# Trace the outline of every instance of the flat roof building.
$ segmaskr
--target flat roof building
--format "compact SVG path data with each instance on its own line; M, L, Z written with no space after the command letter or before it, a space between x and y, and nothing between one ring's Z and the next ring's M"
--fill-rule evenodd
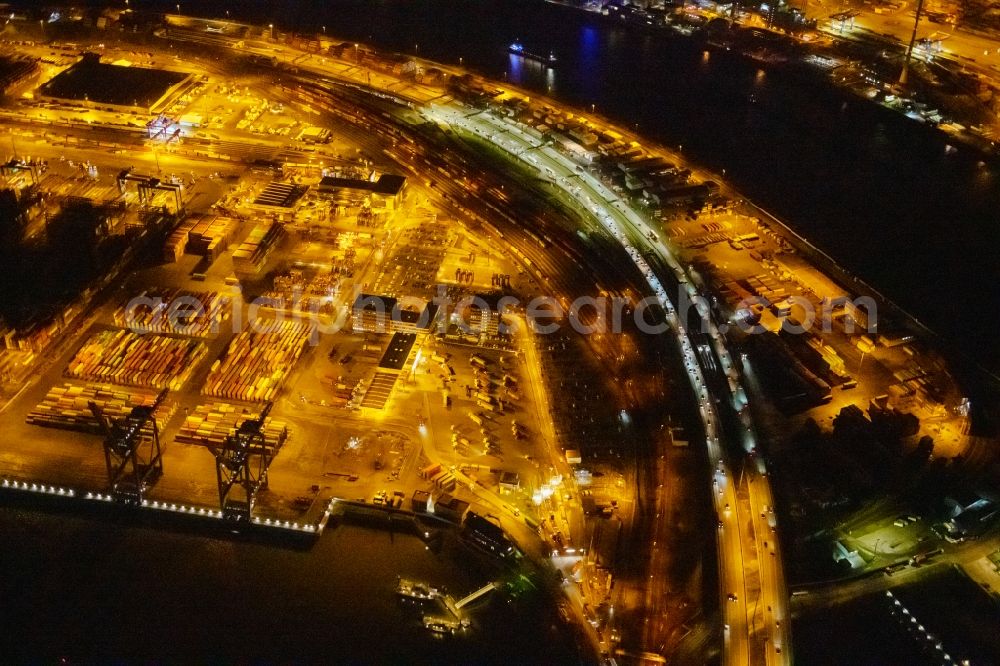
M296 208L302 197L306 192L307 188L290 183L275 181L271 181L260 193L253 202L252 207L262 210L282 214L291 212Z
M455 497L447 493L443 493L434 503L434 514L438 516L455 522L460 524L464 521L471 505L467 502Z
M69 101L92 107L109 107L120 110L152 112L165 108L172 99L193 82L193 74L168 70L102 63L98 54L87 53L77 62L39 87L38 93L41 97Z
M402 332L417 333L429 331L433 325L440 307L435 303L425 302L422 307L404 307L395 297L366 294L359 294L352 307L352 330L379 333L389 333Z
M416 334L412 333L395 333L392 337L389 344L382 357L378 365L378 369L398 371L402 370L416 340Z
M376 180L331 176L323 177L317 187L317 192L329 195L335 194L343 190L351 190L370 194L389 209L395 209L401 201L406 181L406 176L391 174L382 174Z

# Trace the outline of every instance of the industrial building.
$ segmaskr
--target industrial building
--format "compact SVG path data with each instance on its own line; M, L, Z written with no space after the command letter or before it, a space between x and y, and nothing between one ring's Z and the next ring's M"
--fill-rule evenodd
M359 294L352 307L352 329L356 332L360 331L378 333L408 332L413 333L430 331L439 309L436 304L429 302L424 303L423 307L404 307L395 297L364 294Z
M102 63L98 54L87 53L77 62L39 87L38 94L42 99L67 100L80 105L116 111L155 113L167 107L170 102L195 83L193 74L114 63Z
M383 206L390 211L395 210L401 202L406 182L406 176L388 174L382 174L375 180L330 176L323 177L317 187L317 192L324 195L333 196L344 190L370 195L374 204Z

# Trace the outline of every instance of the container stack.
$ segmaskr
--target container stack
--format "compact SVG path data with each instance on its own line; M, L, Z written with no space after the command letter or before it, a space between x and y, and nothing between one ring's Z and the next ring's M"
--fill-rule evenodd
M202 393L217 398L250 402L273 401L288 375L301 355L313 332L313 324L307 322L277 321L258 321L249 329L239 334L231 342L223 358L213 364Z
M156 288L143 291L138 298L122 304L113 315L115 325L139 333L155 333L178 334L199 337L215 337L220 326L231 316L231 299L216 292L199 292L168 288ZM142 305L129 305L141 299ZM150 302L155 303L153 307L148 306Z
M226 217L200 218L189 231L186 251L190 254L198 255L207 257L213 263L227 248L236 229L236 221Z
M150 334L140 335L130 331L118 330L114 331L100 331L89 338L71 360L66 371L67 377L92 381L100 381L123 385L162 389L179 390L208 350L202 342Z
M217 447L223 444L227 436L232 435L244 421L256 418L257 413L228 403L213 402L204 405L200 405L191 413L187 415L176 437L176 441L185 443ZM285 422L268 417L264 421L262 429L265 445L273 455L279 449L287 435L287 426Z
M270 253L275 246L282 232L282 227L275 222L263 225L258 225L251 231L246 240L237 247L233 253L234 266L236 270L244 273L257 274L264 265Z
M89 384L81 385L67 383L51 388L44 398L26 418L28 424L91 433L100 433L100 427L88 404L93 401L110 421L127 417L133 407L153 404L157 396L157 392L137 390L127 390L103 384ZM158 426L162 429L176 411L177 404L168 398L156 408L155 415Z
M164 260L173 263L179 261L182 255L186 253L207 257L212 263L226 250L237 228L237 220L225 217L204 217L198 216L187 220L176 228L169 236L164 246Z
M164 246L164 261L171 263L175 263L179 261L185 252L187 247L189 233L195 224L194 221L185 221L174 230L168 238Z

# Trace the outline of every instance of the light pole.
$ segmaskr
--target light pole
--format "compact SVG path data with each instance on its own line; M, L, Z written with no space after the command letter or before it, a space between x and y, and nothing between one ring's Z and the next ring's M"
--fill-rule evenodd
M273 42L274 38L274 29L273 22L269 24L270 36L270 38Z

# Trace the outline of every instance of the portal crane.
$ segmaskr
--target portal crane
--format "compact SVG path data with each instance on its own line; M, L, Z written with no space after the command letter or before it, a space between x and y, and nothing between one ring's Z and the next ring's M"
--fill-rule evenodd
M155 415L156 410L166 398L168 391L164 388L151 404L133 407L126 417L115 420L108 419L101 407L91 400L88 405L97 420L99 428L104 435L104 448L109 488L110 492L115 499L127 505L140 505L146 491L162 476L163 466L158 425Z
M269 444L263 431L264 423L274 403L268 402L258 417L243 421L235 431L226 438L222 446L215 450L217 477L220 505L225 518L239 522L250 521L258 492L267 488L267 471L274 454L287 437L287 429L282 431L277 442Z

